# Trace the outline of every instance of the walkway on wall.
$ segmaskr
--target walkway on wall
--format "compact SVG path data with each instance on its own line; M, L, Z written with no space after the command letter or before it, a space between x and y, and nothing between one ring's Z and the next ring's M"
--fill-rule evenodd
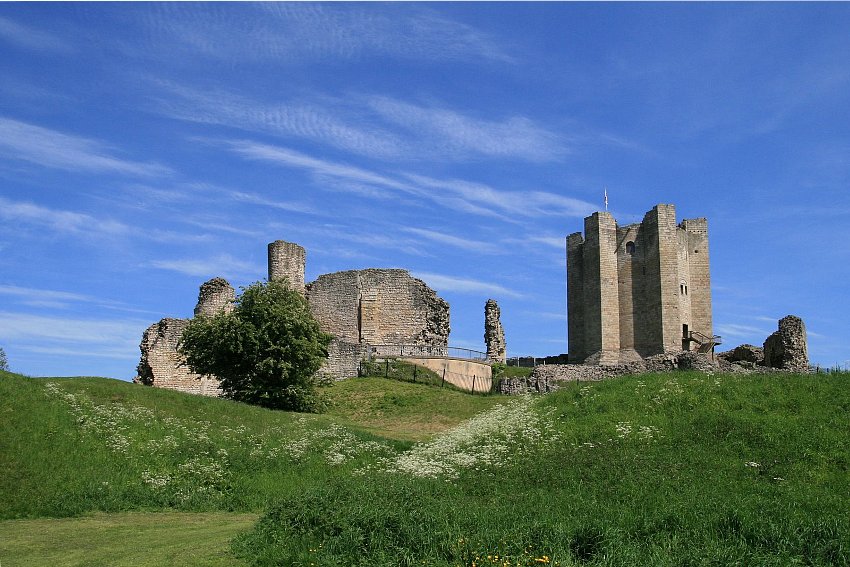
M424 367L440 375L444 381L464 390L475 393L489 392L492 388L492 369L487 359L486 353L464 348L447 346L411 345L394 344L396 345L369 345L367 352L368 361L391 359L397 359Z

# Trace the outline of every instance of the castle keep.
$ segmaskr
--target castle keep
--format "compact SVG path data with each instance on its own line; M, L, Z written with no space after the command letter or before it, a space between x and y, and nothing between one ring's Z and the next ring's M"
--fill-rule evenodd
M646 213L642 222L620 227L609 212L597 212L584 219L584 234L574 233L567 237L567 273L568 347L570 361L608 365L632 362L652 355L685 350L711 352L718 338L713 336L707 222L705 218L688 219L676 224L674 205L659 204Z

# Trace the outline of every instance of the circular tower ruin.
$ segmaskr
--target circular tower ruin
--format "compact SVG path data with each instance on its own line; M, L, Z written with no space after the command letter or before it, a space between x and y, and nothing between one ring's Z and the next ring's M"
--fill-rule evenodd
M268 280L272 281L286 279L293 288L303 294L305 290L305 279L306 251L301 245L280 240L268 244Z
M224 278L216 277L206 282L200 287L198 301L194 310L194 316L213 316L221 312L229 313L233 310L235 298L235 292L233 287Z

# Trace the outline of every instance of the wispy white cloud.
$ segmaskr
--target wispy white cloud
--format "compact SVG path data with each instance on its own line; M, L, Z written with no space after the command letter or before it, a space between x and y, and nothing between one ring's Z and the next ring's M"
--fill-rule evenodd
M53 209L27 202L14 201L0 197L0 219L10 224L26 223L45 227L60 232L82 234L96 234L119 235L131 232L131 228L126 224L112 220L95 218L87 214L64 210Z
M251 99L222 90L202 91L167 82L158 81L160 87L172 96L160 99L157 110L172 118L199 123L220 125L290 138L299 138L318 142L356 154L385 159L394 159L411 152L406 141L388 130L367 122L343 100L325 100L325 106L311 102L292 101L270 104ZM317 96L313 100L324 100Z
M425 272L415 272L414 276L424 281L430 286L440 291L446 292L447 291L461 293L486 294L518 298L523 296L522 294L495 283L473 279L459 277Z
M524 314L531 318L565 321L567 320L567 316L566 311L560 312L543 312L523 311Z
M0 285L0 295L16 298L21 303L28 306L65 309L79 303L94 304L107 309L138 313L154 313L147 310L139 309L122 302L95 296L59 290L52 290L40 288L34 288L11 285Z
M214 277L218 276L230 279L250 279L265 276L263 267L240 260L228 254L221 254L215 257L204 259L195 258L168 260L159 260L153 261L149 264L155 268L177 272L185 275L203 277Z
M19 23L8 18L0 17L0 39L22 48L41 51L64 53L69 53L74 50L71 45L64 40L50 33L28 26Z
M229 195L233 200L246 203L268 207L294 212L309 214L317 214L318 211L311 207L302 203L283 201L272 200L257 194L253 193L238 191L230 191Z
M549 248L554 248L562 251L565 250L565 236L535 235L530 235L520 238L513 238L504 240L507 243L512 243L536 246L536 245L541 244Z
M370 56L438 61L452 60L509 62L513 60L493 38L471 26L417 7L403 6L386 6L380 12L364 5L343 5L308 3L272 3L248 7L223 4L208 6L174 3L152 4L144 20L148 25L155 49L165 45L173 51L178 49L199 55L225 60L271 61L277 64L302 64L306 61L360 59Z
M130 339L125 347L104 345L100 348L91 348L91 346L80 348L72 348L65 346L41 346L25 344L16 346L16 351L32 353L42 355L69 357L98 358L116 359L123 360L131 359L137 355L138 347L134 348L130 343L133 339Z
M491 243L463 238L437 231L425 229L409 227L403 229L404 231L438 243L474 252L486 254L496 254L502 251L499 247Z
M410 193L419 193L413 185L361 168L312 157L302 153L279 146L275 146L243 140L229 141L229 145L234 152L247 158L273 162L278 164L307 170L314 174L350 180L359 183L378 186Z
M561 216L585 217L598 208L585 201L552 193L540 191L509 191L497 189L485 184L454 179L442 180L416 174L400 174L400 177L377 173L364 168L312 157L290 149L244 140L226 142L232 151L246 158L271 162L280 165L305 170L315 175L334 178L355 183L359 187L363 185L389 189L432 201L447 208L462 212L499 218L508 222L516 217Z
M68 317L59 317L0 311L0 338L6 341L44 340L56 344L98 344L111 348L121 344L137 345L143 330L151 323L140 320L99 320Z
M93 297L86 295L77 293L53 290L38 289L9 285L0 285L0 295L14 296L26 300L37 299L41 299L60 302L88 302L93 301Z
M166 175L172 173L169 168L159 164L139 162L118 158L110 148L100 142L86 138L69 135L50 129L11 119L0 117L0 148L6 158L14 158L37 164L41 166L76 172L118 173L127 175L148 176Z
M211 232L223 232L251 238L257 238L262 236L263 232L259 230L245 229L229 225L227 219L203 218L185 219L184 222L189 225L198 227Z
M409 256L425 257L431 255L424 251L416 239L403 237L395 227L384 225L369 225L364 231L362 226L316 225L294 227L276 226L272 225L268 228L288 232L296 232L322 242L321 253L325 255L330 255L330 248L324 247L328 242L343 243L350 245L362 245L355 251L341 246L333 246L334 250L340 251L343 256L354 258L373 258L364 252L375 249L394 250Z
M443 194L447 192L466 202L485 210L496 211L513 216L533 217L540 216L562 216L585 217L598 208L585 201L552 193L539 191L509 191L497 189L485 184L455 179L442 180L415 174L409 174L405 176L416 185L438 191Z
M369 105L381 117L423 139L419 145L430 154L438 153L450 155L480 155L497 158L516 158L537 161L550 160L566 153L566 148L558 135L536 124L526 117L516 116L499 121L472 118L453 110L439 107L425 107L382 96L369 98Z
M774 331L750 325L731 323L720 323L715 326L715 332L723 337L746 338L754 340L760 338L761 342Z
M204 124L223 125L249 131L310 140L353 153L379 159L401 159L418 161L425 159L459 160L480 157L500 159L519 159L539 162L556 159L569 152L561 136L522 116L513 116L497 120L472 117L455 110L438 106L422 106L384 96L349 95L344 97L311 96L309 102L295 99L271 104L220 90L200 90L165 81L155 80L155 84L167 94L161 96L155 110L173 118Z

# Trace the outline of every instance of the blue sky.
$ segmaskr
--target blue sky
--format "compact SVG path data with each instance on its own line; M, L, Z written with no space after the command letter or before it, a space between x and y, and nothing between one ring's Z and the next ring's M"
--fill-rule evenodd
M847 295L850 278L850 3L663 3L199 4L1 3L0 22L0 341L14 370L33 375L99 375L132 378L142 331L162 316L190 317L201 282L222 275L238 287L266 277L266 243L276 239L298 242L308 250L307 280L337 270L371 267L404 267L425 280L451 303L452 345L483 349L483 308L490 296L500 302L510 356L566 352L564 236L583 229L583 217L602 208L603 187L608 187L611 211L622 225L638 221L656 203L674 203L680 218L709 218L715 330L728 346L762 342L786 313L804 317L812 361L830 365L850 359Z

